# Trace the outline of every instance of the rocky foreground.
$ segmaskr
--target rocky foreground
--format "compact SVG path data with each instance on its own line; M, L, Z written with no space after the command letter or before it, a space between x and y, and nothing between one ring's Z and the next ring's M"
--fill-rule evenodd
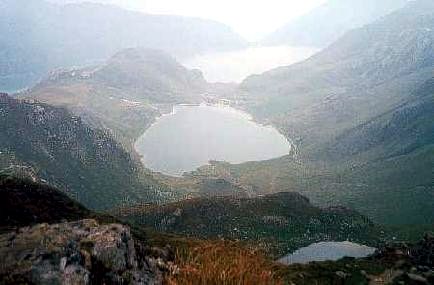
M282 267L279 276L290 284L303 285L321 284L328 285L427 285L434 284L434 236L427 234L422 240L415 244L395 243L382 247L374 254L366 258L357 259L351 258L344 258L338 261L315 262L305 265L296 265Z
M36 284L161 284L163 280L163 273L171 269L169 249L160 250L147 247L133 239L128 227L118 224L99 225L95 220L88 219L75 222L60 223L51 225L41 224L31 227L24 227L15 232L0 235L0 258L1 262L0 273L1 284L15 284L19 283Z
M434 284L434 236L431 234L426 234L423 240L413 245L399 244L401 245L388 246L382 249L373 256L374 259L393 262L393 267L385 271L380 278L371 278L371 284L381 284L375 281L381 281L384 279L391 280L390 284L406 284L425 285Z
M51 224L44 223L29 227L23 227L14 231L0 235L0 284L166 284L256 284L398 284L421 284L425 285L434 284L434 237L428 234L421 242L411 245L397 244L381 248L372 256L362 259L345 258L336 262L322 262L305 265L284 266L275 264L250 250L245 250L239 244L220 242L204 242L184 248L187 252L184 257L177 252L176 258L171 249L152 247L146 242L132 235L128 226L117 224L101 224L91 218L78 221ZM222 283L212 283L219 279Z

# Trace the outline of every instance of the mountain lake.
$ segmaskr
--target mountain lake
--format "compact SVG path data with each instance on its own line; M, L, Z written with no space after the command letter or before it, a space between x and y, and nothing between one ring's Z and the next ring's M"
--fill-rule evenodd
M291 149L291 145L286 138L273 127L260 125L253 121L250 115L230 107L203 104L199 105L181 105L175 106L171 114L160 117L136 142L135 148L142 156L142 162L148 168L154 171L174 176L180 176L185 172L189 172L207 164L212 160L239 163L250 161L260 161L280 157L288 154Z
M346 241L344 242L321 242L312 244L307 247L301 248L297 250L293 253L283 257L277 261L281 262L280 263L288 265L293 264L306 264L315 261L335 261L340 259L344 257L350 257L359 258L366 257L374 253L376 249L368 246L356 244L351 242Z

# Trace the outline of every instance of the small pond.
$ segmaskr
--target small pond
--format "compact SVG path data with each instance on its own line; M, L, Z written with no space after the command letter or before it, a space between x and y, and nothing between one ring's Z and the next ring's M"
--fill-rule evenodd
M335 261L340 259L344 257L350 257L359 258L366 257L374 253L376 249L371 247L345 241L346 242L323 242L311 244L310 246L298 249L293 253L286 256L278 260L279 262L287 265L296 263L305 264L315 261L325 261L330 260Z

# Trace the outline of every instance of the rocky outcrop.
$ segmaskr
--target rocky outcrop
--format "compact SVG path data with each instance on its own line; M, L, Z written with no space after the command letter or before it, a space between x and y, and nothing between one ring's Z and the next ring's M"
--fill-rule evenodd
M139 160L135 159L112 135L109 131L94 128L85 123L82 119L64 109L40 103L32 103L2 95L0 99L0 172L19 177L33 178L37 181L44 182L61 190L90 209L108 209L118 205L124 201L153 201L155 197L159 197L158 191L165 188L162 184L156 182L143 168Z
M379 250L372 258L380 264L385 263L392 264L392 268L388 270L393 274L389 274L393 277L390 284L421 285L425 285L434 284L434 236L431 234L426 234L424 238L417 243L412 245L404 244L396 244L387 246ZM384 276L371 278L371 280L383 280L385 274L382 275Z
M0 284L28 283L35 284L162 284L164 272L173 268L169 261L170 257L169 250L156 250L148 248L144 244L133 239L128 227L118 224L99 225L95 220L88 220L50 225L44 224L22 228L15 232L0 235L0 259L2 263L0 270Z

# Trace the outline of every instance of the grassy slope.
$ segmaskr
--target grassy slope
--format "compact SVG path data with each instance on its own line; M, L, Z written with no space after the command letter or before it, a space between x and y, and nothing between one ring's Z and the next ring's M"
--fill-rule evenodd
M320 209L311 205L307 199L297 193L279 193L273 195L254 198L241 198L225 197L199 198L178 202L159 207L151 206L128 208L120 209L119 216L128 221L163 232L174 233L199 238L211 239L224 238L232 240L239 240L249 243L260 244L262 248L271 253L279 255L316 241L327 240L349 240L373 244L379 241L380 229L364 217L353 211L341 208Z
M421 0L411 3L406 7L374 23L348 33L324 50L303 62L286 67L277 68L260 75L255 75L248 78L241 84L240 90L246 93L246 107L260 119L264 119L277 125L291 138L297 141L303 153L322 145L341 133L399 106L408 100L409 96L427 80L432 78L434 36L431 31L434 27L433 2L425 0Z
M29 180L21 180L8 176L0 175L0 215L1 219L0 224L1 232L8 228L34 225L41 222L54 223L64 220L77 220L90 216L90 211L78 203L72 200L65 194L46 185L37 184Z
M30 176L36 179L45 180L61 189L84 204L94 209L105 209L126 203L145 200L154 201L159 199L159 192L164 192L165 188L144 171L140 163L133 159L129 153L105 131L92 129L78 118L65 110L44 104L28 103L2 95L0 99L0 125L3 132L0 138L0 161L2 168L2 172L18 175Z
M252 189L256 194L271 193L282 191L296 191L312 199L313 203L323 206L329 206L339 204L355 209L381 223L402 224L402 225L414 223L427 224L433 223L432 211L433 207L433 175L434 148L432 144L415 150L410 153L376 161L361 165L354 165L349 162L331 164L323 161L305 161L301 163L290 157L286 157L264 162L250 162L238 165L232 165L225 163L218 163L203 168L194 175L224 177L243 188Z
M179 103L193 103L201 101L201 96L208 86L201 75L183 67L168 55L160 51L141 49L128 49L120 52L104 63L95 67L57 72L27 92L18 95L20 97L67 108L94 126L110 129L121 142L130 149L132 144L161 113L169 110L171 105Z
M177 274L169 274L165 277L168 284L287 284L293 282L297 284L369 284L366 275L377 278L383 278L382 273L398 264L397 260L402 259L406 262L398 269L407 271L414 265L403 257L381 255L377 257L356 260L346 259L336 262L314 263L310 265L304 265L284 266L276 264L266 256L264 252L243 242L197 239L168 234L164 234L145 229L141 226L132 224L131 231L136 242L144 245L144 253L148 255L165 256L164 258L173 258L162 253L161 249L169 245L169 255L174 254L174 261L177 266ZM108 223L119 223L119 221L109 216L96 213L88 210L59 191L54 188L28 180L17 179L9 176L0 175L0 210L1 214L0 225L1 231L10 231L17 227L33 225L37 223L52 223L87 218L93 218L103 224ZM301 200L295 201L291 208L300 208L296 211L301 211L307 201L297 195L291 194ZM347 273L345 278L337 276L338 270ZM316 208L310 206L310 211L317 212Z
M231 284L240 279L245 280L257 281L265 284L277 279L271 271L272 263L258 252L250 250L237 243L214 242L161 234L145 230L140 226L131 225L131 231L136 242L143 243L146 254L161 254L160 250L169 244L176 255L176 261L182 272L176 276L168 276L168 284L187 284L201 279L204 283L225 281ZM14 231L19 227L31 226L41 223L55 223L92 218L103 224L108 223L120 223L115 218L93 212L76 202L60 191L47 185L33 182L27 179L18 179L10 176L0 175L0 233ZM198 259L196 255L206 251L207 254ZM7 279L0 282L13 283ZM220 266L216 267L216 262L220 262ZM197 266L194 271L188 270ZM229 259L233 263L228 263Z
M284 191L296 191L311 198L314 203L327 206L334 203L352 207L378 222L399 224L418 223L433 223L433 158L432 75L434 60L432 53L434 43L433 32L434 18L432 1L421 0L409 3L408 7L365 27L352 31L323 51L304 62L250 77L242 83L241 90L246 93L244 107L251 111L260 120L272 123L297 144L297 155L263 162L251 162L239 165L217 164L201 170L194 175L220 176L259 193L266 193Z

